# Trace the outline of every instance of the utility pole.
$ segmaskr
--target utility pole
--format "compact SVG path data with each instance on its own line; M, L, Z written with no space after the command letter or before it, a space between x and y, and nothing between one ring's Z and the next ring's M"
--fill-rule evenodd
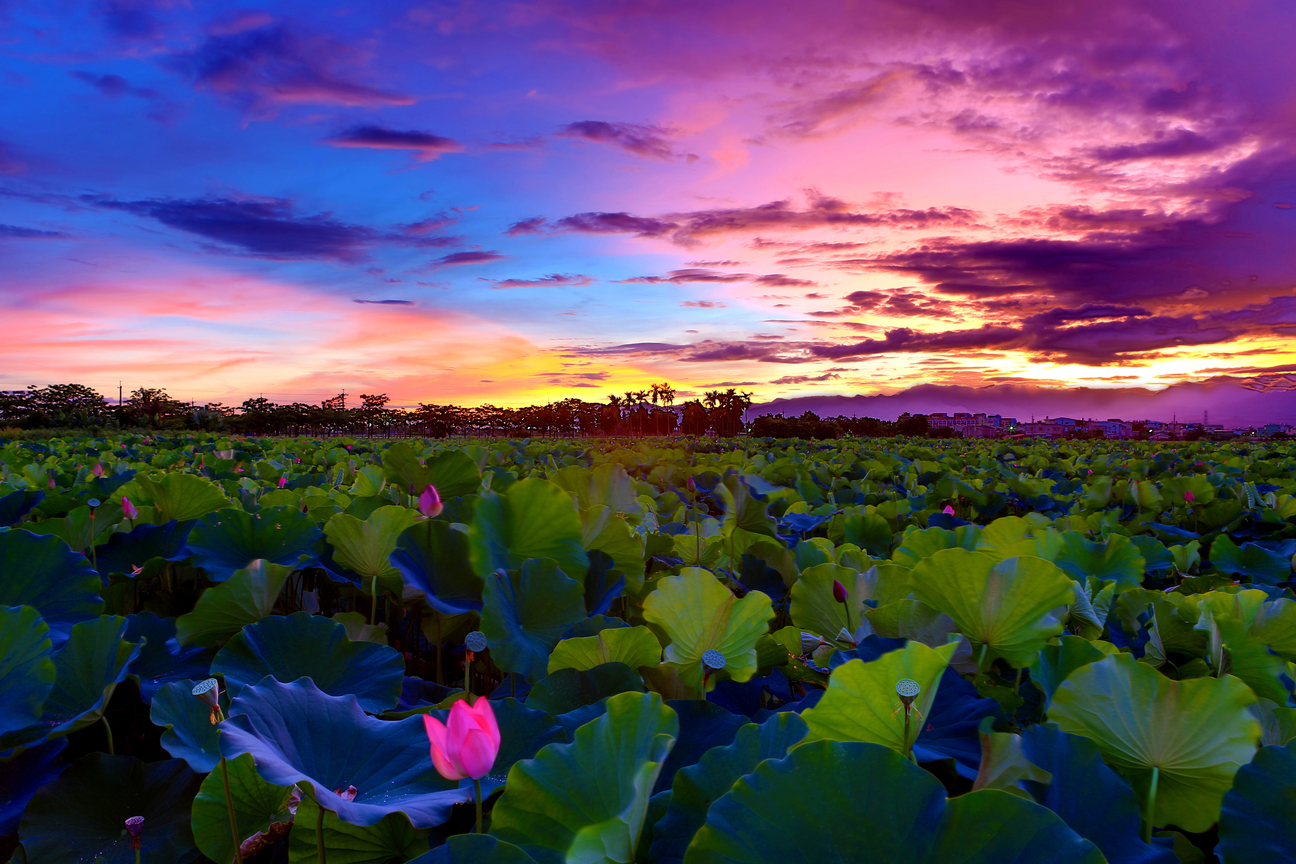
M122 405L122 384L119 379L119 409Z

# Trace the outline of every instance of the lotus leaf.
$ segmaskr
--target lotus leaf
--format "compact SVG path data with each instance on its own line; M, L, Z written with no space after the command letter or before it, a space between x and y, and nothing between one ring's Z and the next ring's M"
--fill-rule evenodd
M150 611L127 616L128 625L124 638L129 642L141 642L140 653L130 665L129 674L138 684L142 701L150 703L158 689L172 681L207 679L214 651L200 646L181 647L176 637L176 618L159 618Z
M388 864L392 861L406 861L426 850L428 830L415 828L404 813L394 811L372 825L362 826L347 823L331 811L323 809L323 846L328 864ZM317 864L320 845L318 834L320 807L309 785L303 789L291 832L288 836L288 864Z
M584 589L580 583L568 577L552 559L529 559L516 571L492 574L486 581L481 629L488 639L494 661L503 670L517 673L534 682L546 675L550 653L568 629L585 616Z
M17 490L0 497L0 527L7 527L15 525L28 513L41 502L45 496L45 492L41 490Z
M289 574L289 568L262 561L254 561L246 569L235 572L227 581L207 589L199 598L192 612L179 617L176 622L178 642L182 645L213 646L231 636L248 624L254 623L271 614Z
M144 504L153 506L156 521L159 525L169 521L185 522L199 518L229 505L230 501L220 486L202 477L176 472L167 472L157 480L144 474L138 474L128 483L113 493L112 500L119 504L123 496L128 497L137 506Z
M623 663L634 669L643 666L657 666L661 660L662 648L655 635L645 626L604 630L593 636L563 639L557 644L549 658L548 670L550 674L562 668L572 668L582 672L611 661Z
M344 513L335 514L325 526L324 533L334 550L334 560L362 577L362 587L372 595L378 593L377 586L381 585L387 590L400 594L401 586L399 572L391 563L390 558L402 533L417 521L418 515L415 511L400 506L385 506L377 509L364 521Z
M469 564L469 542L467 536L443 521L430 520L419 522L408 528L399 536L395 550L390 554L390 562L401 574L406 585L423 593L428 604L439 613L449 616L480 611L483 603L482 594L484 583Z
M615 662L600 665L588 670L580 670L569 668L560 669L537 682L532 688L527 698L527 705L554 715L565 714L618 693L643 691L643 682L638 673L623 663Z
M349 640L344 625L324 617L298 612L287 616L272 616L245 627L228 641L212 661L211 674L224 676L226 688L232 697L237 697L244 687L252 686L268 675L284 683L309 677L321 691L332 696L354 695L367 712L376 714L395 707L399 698L406 665L401 654L389 646Z
M1046 784L1052 775L1032 764L1023 751L1021 735L1011 733L997 733L990 730L994 723L987 718L980 726L980 736L982 749L979 770L972 787L973 791L985 789L995 789L1029 799L1028 793L1018 785L1025 781Z
M912 526L905 531L898 546L890 557L895 564L910 568L940 550L954 548L975 549L980 535L979 531L969 531L967 525L954 530L938 527L923 529Z
M95 618L103 611L104 605L100 598L101 580L84 556L71 550L67 545L56 537L35 535L27 531L12 529L0 532L0 607L27 606L35 608L49 628L51 641L56 648L66 640L68 631L73 624Z
M1078 532L1068 531L1062 534L1062 548L1053 560L1056 565L1073 578L1085 585L1090 578L1102 581L1112 580L1122 587L1139 587L1144 574L1145 561L1140 551L1129 538L1119 534L1112 534L1102 543L1091 541Z
M1158 780L1150 819L1154 825L1174 824L1188 831L1206 831L1218 819L1220 802L1239 766L1249 762L1260 736L1259 725L1246 707L1257 700L1245 683L1231 676L1173 681L1127 654L1120 654L1080 667L1058 686L1048 715L1062 730L1094 740L1106 762L1128 779L1139 796L1146 821L1153 776Z
M488 834L462 834L451 836L445 844L407 863L409 864L535 864L535 860L519 847Z
M43 706L55 683L56 668L51 656L51 644L48 627L42 620L37 610L28 605L10 608L0 607L0 695L0 735L32 725L40 719Z
M1212 544L1210 550L1211 563L1218 572L1246 576L1256 583L1268 585L1276 585L1287 580L1293 571L1290 556L1282 555L1252 542L1243 543L1240 547L1227 536L1222 534Z
M821 634L831 640L842 630L852 635L865 622L866 602L872 595L872 586L866 576L852 569L833 564L821 564L806 569L791 589L791 618L796 626L814 633ZM834 599L834 582L839 582L847 591L847 601L843 604ZM876 579L876 571L871 574Z
M645 539L642 535L635 533L626 520L614 513L605 505L581 511L582 527L582 545L590 552L600 552L609 557L618 571L635 576L630 585L632 592L642 587L642 574L644 570Z
M748 718L731 712L719 705L708 701L693 699L667 700L666 705L676 712L679 724L679 731L670 753L664 763L653 790L654 795L670 790L675 775L680 769L694 765L710 748L731 745L738 730L749 723Z
M919 601L911 599L902 599L867 611L865 615L874 634L884 639L904 639L918 641L933 647L944 644L948 641L950 633L956 629L953 618Z
M154 560L171 561L183 560L191 555L186 549L189 534L195 523L191 522L180 523L173 520L161 525L142 523L135 526L132 531L115 533L96 549L96 561L99 572L103 574L117 573L128 575Z
M29 802L38 790L58 777L66 767L66 763L60 758L68 739L61 737L35 747L29 748L14 756L0 760L0 837L8 837L17 834L21 817Z
M1285 864L1296 859L1296 751L1290 746L1267 746L1260 749L1250 763L1239 768L1231 789L1224 795L1219 827L1219 844L1216 850L1225 864Z
M211 722L210 708L192 695L193 681L183 680L166 684L155 694L150 712L151 723L164 729L159 743L173 758L184 759L196 773L208 773L216 766L220 758L217 727Z
M410 446L402 441L389 446L383 453L383 473L389 481L400 484L403 490L415 495L419 494L429 485L434 485L443 499L459 497L477 492L482 481L477 462L461 450L444 450L434 456L423 459L415 455Z
M1106 653L1089 641L1078 636L1062 635L1056 645L1046 645L1041 650L1030 667L1030 679L1043 691L1046 701L1051 700L1058 686L1074 671L1084 665L1102 660Z
M240 839L244 842L257 833L267 831L273 823L292 824L294 815L289 809L294 787L269 784L258 775L251 754L245 754L226 762L230 793L229 798L233 806ZM234 855L223 774L220 770L211 772L203 781L193 803L191 825L195 842L199 850L212 861L233 861Z
M469 533L473 569L479 574L488 574L498 569L517 570L525 559L544 558L553 559L564 573L584 574L589 566L588 556L582 545L582 528L580 515L571 496L555 484L541 478L530 478L513 484L502 494L491 491L484 492L478 499Z
M293 569L303 561L313 558L322 532L313 518L295 508L275 507L253 513L232 509L219 510L200 519L189 535L187 547L196 565L201 566L212 582L224 582L235 572L248 567L253 561L264 560Z

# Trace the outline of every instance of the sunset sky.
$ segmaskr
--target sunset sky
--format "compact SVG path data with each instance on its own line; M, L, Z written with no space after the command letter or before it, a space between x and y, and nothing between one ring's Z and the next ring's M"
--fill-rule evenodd
M766 398L812 394L893 392L919 383L1129 386L1296 370L1296 5L1287 0L908 0L668 0L208 3L191 0L0 0L0 390L72 381L109 391L159 385L180 398L236 404L249 396L315 403L336 393L387 392L395 403L528 404L571 395L593 400L667 380L684 395L732 385Z

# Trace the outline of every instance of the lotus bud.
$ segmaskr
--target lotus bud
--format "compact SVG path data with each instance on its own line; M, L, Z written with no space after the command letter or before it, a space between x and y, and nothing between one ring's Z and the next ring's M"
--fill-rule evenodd
M104 470L101 464L96 463L91 471L92 475L97 478L104 476Z
M809 655L821 647L828 643L820 637L814 634L804 631L800 632L800 646L802 655Z
M48 485L50 489L56 489L56 482L55 477L51 474L48 480Z
M428 518L434 518L440 514L444 508L442 501L437 491L433 485L429 484L420 495L417 503L418 509L422 515Z
M953 516L955 515L955 511L952 505L946 505L942 512L946 515Z
M134 816L125 820L125 827L131 839L130 849L135 850L140 850L140 845L139 836L141 832L144 821L144 817L140 816Z
M697 493L697 488L695 483L693 477L689 477L686 482L686 486L689 491L693 493Z
M853 647L857 645L857 644L852 634L843 626L835 638L837 641L847 643Z
M1186 490L1183 495L1184 499L1186 503L1192 503L1195 499L1195 495L1190 491Z
M283 489L287 484L289 480L285 477L281 477L278 482L278 488Z
M911 706L920 692L921 688L917 682L911 679L900 679L896 685L896 690L902 703L906 706Z
M130 502L129 498L123 496L121 503L123 514L127 519L134 520L138 518L138 509Z
M849 593L843 584L839 580L834 580L833 587L833 596L835 601L842 604L846 604L849 598Z

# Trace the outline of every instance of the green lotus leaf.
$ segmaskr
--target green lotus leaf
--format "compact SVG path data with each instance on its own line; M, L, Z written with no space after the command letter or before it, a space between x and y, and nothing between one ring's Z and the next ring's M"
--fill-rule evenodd
M1216 498L1216 488L1212 485L1207 477L1202 475L1167 477L1162 480L1162 492L1170 502L1172 506L1181 506L1204 507ZM1194 496L1194 502L1186 502L1184 492L1191 492Z
M1229 791L1224 795L1219 825L1219 844L1216 851L1225 864L1286 864L1296 859L1296 750L1293 746L1266 746L1259 751L1250 763L1239 768Z
M985 789L996 789L1030 800L1031 796L1018 784L1024 781L1045 784L1052 778L1048 771L1043 770L1032 764L1023 750L1022 735L1010 733L998 733L991 731L994 718L987 717L982 720L979 732L982 748L980 766L973 784L973 791Z
M264 780L257 774L252 754L244 754L227 761L225 772L214 770L203 781L192 805L191 827L195 843L200 851L213 861L234 861L234 852L226 798L224 773L228 774L230 796L241 843L257 834L268 831L273 823L288 825L294 823L290 806L294 787L275 785Z
M627 521L605 506L597 506L581 511L582 527L582 544L589 553L599 549L611 558L617 569L632 576L638 576L638 580L628 580L628 586L632 592L637 592L642 586L642 574L644 570L645 538L634 532Z
M1062 533L1062 547L1053 561L1059 568L1082 584L1088 584L1087 580L1112 581L1123 587L1140 587L1145 571L1145 561L1139 550L1128 537L1118 534L1112 534L1102 543L1089 540L1075 530Z
M1281 707L1270 700L1262 698L1256 703L1248 708L1261 725L1261 746L1284 746L1296 738L1296 708Z
M211 723L211 712L208 706L192 695L193 681L183 680L166 684L155 694L150 711L150 722L164 729L159 744L174 758L184 759L196 773L209 773L218 764L220 757L217 726Z
M246 626L270 615L290 572L290 568L263 561L254 561L246 568L236 572L226 581L207 589L199 598L193 611L177 618L177 638L180 643L212 646L226 639Z
M671 640L663 655L666 664L676 669L684 686L695 692L702 692L704 672L702 660L705 652L713 650L723 655L726 662L724 670L733 682L748 681L758 668L756 645L761 636L769 632L769 624L774 616L770 598L761 592L753 591L738 599L708 571L688 567L677 576L663 578L644 602L643 615L647 622L659 628Z
M486 580L481 628L488 640L493 660L501 669L522 675L529 681L537 681L547 673L549 655L566 631L585 616L584 586L564 573L555 561L547 559L528 559L515 571L493 574Z
M643 666L657 666L661 661L662 648L655 635L645 626L604 630L593 636L563 639L558 643L549 659L548 672L552 673L563 668L572 668L579 671L588 670L605 663L614 662L624 663L633 670Z
M1250 761L1260 736L1260 726L1247 709L1257 698L1243 682L1231 676L1173 681L1127 654L1118 654L1077 669L1056 689L1048 717L1064 731L1093 739L1107 763L1126 777L1139 795L1146 820L1151 782L1155 771L1158 781L1150 819L1154 825L1174 824L1187 831L1205 831L1218 820L1221 798L1231 785L1236 768Z
M568 713L586 705L590 705L604 698L624 692L643 692L643 681L638 672L621 662L610 662L585 670L570 668L560 669L542 679L534 685L527 697L527 705L556 716Z
M234 635L216 655L210 673L223 676L230 698L236 698L244 687L254 685L267 675L285 683L309 677L321 691L332 696L355 695L364 711L374 714L396 708L405 672L405 662L400 652L386 645L349 640L344 625L324 617L299 612L286 616L270 616L247 626Z
M949 634L956 629L953 618L914 599L901 599L867 611L866 616L875 634L884 638L903 639L920 642L933 647L942 645L949 641Z
M729 476L716 486L713 493L723 506L725 513L722 525L723 533L732 537L738 532L769 537L777 537L777 525L769 515L767 503L757 498L745 482L739 476Z
M1057 645L1045 645L1030 666L1030 679L1043 691L1046 701L1051 701L1058 686L1073 672L1080 667L1103 659L1108 654L1091 641L1077 636L1064 635L1059 638Z
M660 864L680 864L689 843L705 822L710 805L727 792L740 777L751 772L764 760L783 758L791 747L803 740L808 732L806 722L796 713L784 712L774 715L760 725L746 724L740 728L731 744L709 749L697 763L680 769L674 777L667 811L654 827L651 849L651 858Z
M169 471L156 480L144 474L138 474L128 483L112 494L112 500L119 505L123 496L128 497L135 506L147 505L153 507L155 524L163 524L172 520L183 522L196 519L230 505L230 500L220 486L200 476Z
M1144 510L1148 510L1157 513L1164 509L1165 505L1162 497L1154 482L1150 480L1134 480L1129 483L1124 496L1126 501Z
M958 646L956 641L935 649L918 642L908 642L903 649L891 651L872 661L852 660L833 670L827 690L817 704L802 713L809 728L808 740L827 739L875 743L906 753L906 716L896 689L898 682L907 679L917 683L920 689L912 704L917 711L912 718L907 740L910 747L916 738L936 696L943 673Z
M896 564L911 568L920 561L941 550L953 548L975 549L980 533L964 530L975 526L962 526L958 529L952 530L936 527L921 529L911 525L905 532L898 546L890 556L892 561Z
M483 581L473 570L469 560L469 542L467 536L442 520L427 520L416 523L404 531L397 540L397 547L390 556L390 561L400 572L406 586L422 593L430 606L442 615L452 616L481 610Z
M893 535L890 525L886 519L876 513L848 515L842 522L843 542L857 546L865 550L871 555L881 558L888 558L892 552Z
M1209 605L1203 604L1196 628L1206 634L1206 662L1217 675L1230 674L1242 680L1260 697L1269 699L1279 704L1290 704L1290 694L1282 679L1288 672L1287 664L1278 656L1270 652L1267 646L1250 635L1246 621L1227 613L1220 613Z
M409 862L407 864L535 864L535 860L519 847L488 834L460 834L451 836L444 845L440 846Z
M323 846L328 864L388 864L392 861L405 861L426 851L428 830L413 827L405 813L391 812L373 825L359 826L347 823L330 810L320 808L311 785L303 784L301 801L298 805L288 843L288 864L316 864L319 860L319 817L323 815Z
M433 456L422 458L417 456L409 445L403 442L396 442L383 451L383 473L389 481L399 484L405 493L415 489L411 494L418 495L429 485L434 485L442 499L449 499L476 493L481 486L481 475L477 462L459 449L444 450Z
M123 824L128 817L141 816L145 819L140 838L140 861L176 861L193 850L193 839L189 828L191 803L201 781L181 759L146 764L130 757L91 752L69 767L60 777L38 791L26 810L20 830L28 864L66 864L78 861L92 861L96 864L134 864L136 858Z
M1251 623L1251 631L1258 640L1269 647L1285 660L1296 663L1296 602L1288 599L1277 599L1264 604Z
M621 464L610 462L596 466L592 470L576 465L564 467L553 475L554 482L575 497L579 507L583 510L606 505L612 513L621 514L638 522L644 513L643 504L639 501L634 481Z
M375 465L368 465L356 472L356 478L351 487L347 490L353 498L374 498L380 495L386 487L387 480L384 474L383 468Z
M498 569L517 570L529 558L548 558L554 560L564 573L584 574L589 566L588 556L582 544L582 528L580 515L571 496L555 484L541 478L529 478L513 484L502 494L491 491L484 492L478 499L474 509L474 520L469 531L471 558L475 572L482 576Z
M194 565L202 567L212 582L223 582L235 572L249 566L253 561L264 560L293 569L302 561L314 557L322 531L312 517L294 508L268 508L255 513L232 509L223 509L204 516L190 533L187 548L192 553Z
M376 594L375 588L400 594L403 586L398 569L391 565L390 556L395 551L401 534L418 520L417 512L401 506L385 506L377 509L365 521L344 513L335 514L325 525L324 534L334 550L334 560L362 577L362 588L371 595Z
M1045 519L1037 514L1028 514L1027 517L1011 516L999 518L986 526L975 546L975 551L988 556L997 561L1013 557L1036 557L1051 561L1060 553L1063 543L1062 535Z
M571 744L550 744L532 759L519 762L510 770L504 794L494 805L491 834L518 846L542 864L579 861L633 863L652 789L679 731L677 716L656 694L623 693L607 699L606 713L578 728Z
M1243 575L1260 584L1275 585L1285 581L1291 576L1292 568L1291 558L1252 542L1245 543L1240 547L1224 533L1215 539L1210 548L1210 560L1215 570L1221 573Z
M1028 667L1048 639L1061 633L1062 625L1056 613L1059 607L1069 607L1074 598L1072 580L1055 565L1042 559L1028 557L1008 558L998 562L983 553L952 549L936 553L918 564L912 573L911 584L915 598L933 608L948 614L969 641L980 666L998 656L1014 668Z
M102 584L87 558L70 549L64 542L53 536L38 536L24 530L12 529L0 532L0 607L27 606L35 608L49 628L51 641L57 647L66 639L68 631L73 624L95 618L104 610L104 604L99 595Z
M865 622L865 614L869 608L864 601L871 599L873 585L866 574L834 564L820 564L806 569L791 589L791 618L796 627L833 639L843 630L852 635ZM834 582L840 582L848 591L847 603L841 604L834 599ZM877 573L870 571L875 582Z
M939 781L895 752L876 745L853 742L819 741L799 745L783 759L764 761L710 806L706 824L699 830L684 857L684 864L815 864L849 861L853 864L1102 864L1106 861L1094 845L1076 835L1056 814L1032 802L995 790L973 792L948 800Z
M37 610L28 606L11 607L0 607L0 695L0 735L33 725L40 719L44 702L55 685L56 667L51 655L49 628L42 620Z
M332 620L342 625L349 639L356 642L370 642L380 645L388 645L388 637L386 628L381 625L370 625L363 614L359 612L343 612L332 615Z

